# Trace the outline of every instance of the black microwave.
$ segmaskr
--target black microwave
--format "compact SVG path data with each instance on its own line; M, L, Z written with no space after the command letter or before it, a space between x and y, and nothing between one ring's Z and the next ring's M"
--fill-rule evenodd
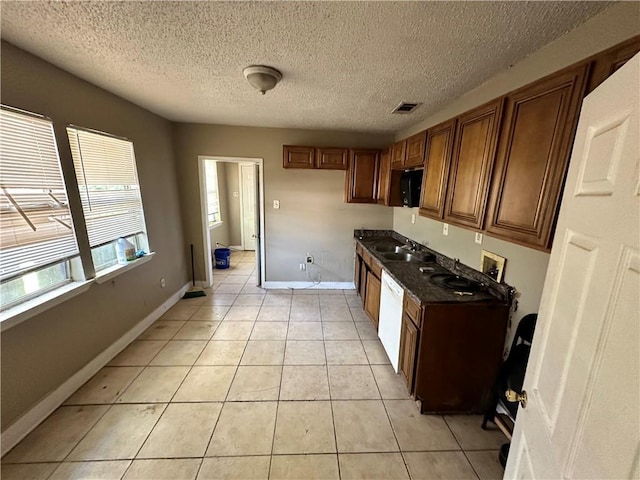
M423 171L422 169L418 170L404 171L401 176L400 183L401 195L403 206L410 207L419 207Z

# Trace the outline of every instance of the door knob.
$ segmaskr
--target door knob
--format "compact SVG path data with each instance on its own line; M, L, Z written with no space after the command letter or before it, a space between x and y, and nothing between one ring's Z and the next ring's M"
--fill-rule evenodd
M508 402L518 402L521 404L522 408L526 408L527 402L527 394L525 390L520 393L510 389L505 392L505 396Z

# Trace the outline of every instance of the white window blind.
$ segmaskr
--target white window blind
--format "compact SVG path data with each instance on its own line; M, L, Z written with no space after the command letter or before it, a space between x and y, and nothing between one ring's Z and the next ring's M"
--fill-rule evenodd
M75 237L52 124L50 120L3 107L0 111L0 280L6 280L32 270L61 261L78 254L78 249Z
M146 231L133 147L133 142L74 127L67 128L86 224L90 246L95 247L115 240L119 237L124 237Z
M214 223L221 220L219 204L218 179L217 172L218 163L215 161L207 160L205 163L205 169L207 192L208 214L209 223Z

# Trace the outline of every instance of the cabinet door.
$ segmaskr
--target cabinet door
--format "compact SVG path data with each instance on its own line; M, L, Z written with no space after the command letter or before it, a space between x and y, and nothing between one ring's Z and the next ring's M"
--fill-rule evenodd
M418 348L418 329L407 315L403 313L400 342L400 351L399 372L405 380L409 394L413 393L416 359Z
M443 218L447 183L453 146L453 140L455 129L455 118L429 129L427 134L425 163L425 169L422 182L419 215L439 219Z
M311 169L315 168L315 147L299 146L289 146L285 145L283 148L283 168L300 168Z
M348 148L332 148L318 147L316 153L316 168L321 169L346 170L348 166Z
M469 112L459 117L454 141L454 148L448 186L447 198L444 217L446 221L475 229L482 229L488 193L489 183L495 155L498 135L502 114L504 99L499 99Z
M368 270L364 261L361 264L360 270L359 293L361 300L363 308L364 308L366 300L367 276Z
M379 173L377 195L377 203L382 205L391 206L402 206L402 200L400 188L400 178L402 171L391 169L391 149L387 148L386 150L382 151L380 159Z
M603 52L595 56L586 94L592 91L636 54L640 51L640 36L636 36L629 40Z
M426 137L427 132L423 131L408 138L406 141L405 167L422 167L424 164L424 160Z
M406 145L406 140L404 140L394 144L391 148L391 165L392 169L403 169L405 165Z
M385 205L387 204L389 197L389 193L391 170L391 149L387 148L381 152L379 170L379 175L377 189L377 203Z
M381 283L379 278L374 275L370 270L367 274L366 299L365 304L365 310L375 326L376 330L378 329L379 318L380 302Z
M362 264L362 260L360 256L356 253L355 257L355 261L354 282L356 291L359 296L360 293L360 279Z
M377 181L379 165L379 157L380 153L378 150L362 149L350 150L349 168L346 177L345 197L348 203L376 203L377 187Z
M578 118L584 90L587 64L549 77L508 95L501 138L496 163L487 218L487 232L496 236L537 248L545 249L550 243Z

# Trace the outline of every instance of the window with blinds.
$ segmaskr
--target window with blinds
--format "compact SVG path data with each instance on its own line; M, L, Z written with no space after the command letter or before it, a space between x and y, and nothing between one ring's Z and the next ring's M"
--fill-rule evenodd
M131 141L76 127L68 127L67 131L77 179L90 245L95 252L100 251L100 256L104 258L104 247L121 237L130 237L137 238L146 233L143 208L140 192L133 146ZM108 266L109 262L100 261L95 270ZM141 249L145 245L136 245ZM115 249L113 259L115 263Z
M217 168L218 164L216 161L206 160L205 165L206 186L207 192L208 220L210 226L221 221L219 201L218 183Z
M20 288L16 287L16 282L11 283L12 287L5 287L12 280L31 272L60 263L78 254L78 249L74 231L52 123L49 119L25 112L17 111L3 106L0 110L0 280L3 284L2 295L2 305L10 297L28 294L51 285L36 276L30 275L27 282L20 282ZM69 275L55 275L56 281L65 280Z

